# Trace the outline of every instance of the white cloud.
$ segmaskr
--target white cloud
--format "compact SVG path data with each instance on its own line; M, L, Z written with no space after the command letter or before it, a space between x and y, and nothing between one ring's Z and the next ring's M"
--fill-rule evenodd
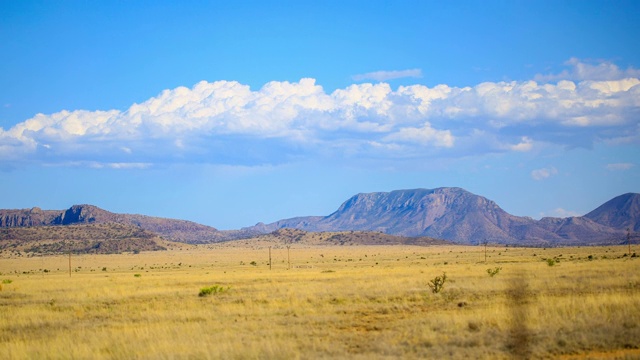
M509 149L514 151L523 152L527 152L532 150L533 146L533 142L529 137L525 136L523 136L520 142L516 144L507 146Z
M595 81L621 80L627 78L636 78L640 77L640 70L630 67L625 70L621 69L613 63L606 61L596 61L588 62L575 58L571 58L563 64L569 68L557 74L539 74L535 76L535 81L548 82L566 80L582 81L586 80Z
M422 69L408 69L406 70L378 71L355 75L351 78L356 81L370 80L381 81L385 81L402 78L422 78Z
M634 164L630 163L612 163L606 165L606 169L612 171L621 171L628 170L635 166Z
M571 217L580 216L580 213L570 210L566 210L562 208L557 208L552 211L552 216L557 217L564 218Z
M200 82L191 88L181 87L169 90L125 110L92 111L78 110L36 115L8 129L0 128L0 162L95 162L101 164L143 164L163 162L192 162L235 165L271 164L315 156L339 157L343 155L396 159L404 154L413 158L433 156L434 151L452 156L481 155L488 152L526 152L546 143L569 147L581 146L588 147L597 142L612 146L618 143L637 143L640 139L640 78L626 77L620 79L575 81L563 80L556 83L540 83L533 81L487 82L467 87L456 87L443 84L432 87L421 85L401 86L394 90L388 83L355 84L328 93L312 79L302 79L297 82L273 81L256 90L235 81ZM543 173L536 173L538 178L546 177Z
M419 128L408 127L402 128L398 131L387 136L382 140L389 142L406 142L424 145L432 145L439 147L452 147L454 144L454 138L450 131L440 131L432 128L429 123L425 123L423 127Z
M554 167L550 167L548 168L544 168L533 170L531 173L531 177L535 180L540 181L538 180L543 180L555 175L558 173L557 169Z

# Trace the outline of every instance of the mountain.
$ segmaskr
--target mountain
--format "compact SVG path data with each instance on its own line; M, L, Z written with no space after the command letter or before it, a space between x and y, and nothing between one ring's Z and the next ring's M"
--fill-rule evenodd
M623 237L621 228L612 225L630 223L637 224L636 220L640 214L637 210L637 203L627 199L626 203L631 203L626 211L614 206L603 209L598 220L589 217L555 218L544 218L538 221L527 217L520 217L509 214L492 201L459 188L439 188L435 189L419 189L359 194L352 197L342 204L336 212L324 217L315 216L286 219L270 224L260 224L244 230L271 232L281 228L293 228L309 231L343 231L347 230L368 231L377 231L389 234L412 237L425 236L467 244L477 244L485 241L509 244L563 245L574 244L611 244L620 242ZM611 208L620 210L615 213Z
M380 233L406 238L433 238L451 241L462 244L479 244L485 242L524 245L597 245L626 243L627 228L636 233L640 230L640 194L628 193L610 200L584 216L564 218L547 217L539 220L511 215L502 209L493 201L460 188L438 188L434 189L419 189L357 194L346 201L332 214L325 216L310 216L285 219L269 224L260 223L240 230L220 231L214 228L188 221L138 215L112 213L91 205L75 205L65 210L44 210L37 208L17 210L0 210L0 228L56 227L61 226L100 224L116 224L144 230L150 233L159 235L166 240L193 244L217 242L249 238L287 228L303 230L307 232L333 232L332 241L356 243L374 242L379 243L405 243L405 241L364 233L369 232ZM121 230L133 234L135 231ZM638 236L633 234L634 242Z
M147 216L143 215L121 214L113 213L92 205L75 205L65 210L42 210L38 208L15 210L0 210L0 227L21 227L90 224L101 224L112 223L137 227L157 234L168 240L186 243L210 243L251 236L253 232L244 230L238 231L220 231L214 228L188 221Z
M636 232L640 231L640 194L634 193L627 193L614 198L608 201L594 210L583 216L599 224L620 230L628 230Z

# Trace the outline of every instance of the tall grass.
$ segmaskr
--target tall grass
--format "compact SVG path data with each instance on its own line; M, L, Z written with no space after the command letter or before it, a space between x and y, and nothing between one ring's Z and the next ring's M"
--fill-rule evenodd
M68 257L0 258L1 277L8 280L0 292L0 358L22 359L43 358L288 358L488 358L582 356L587 355L640 357L640 259L623 257L624 247L541 249L511 248L489 248L488 264L484 262L484 248L459 246L417 247L291 247L292 268L287 271L286 248L272 250L272 271L268 265L268 248L257 246L233 247L229 245L185 246L182 250L116 255L72 256L72 276L68 274ZM446 286L438 293L432 293L428 282L445 271L447 275ZM213 285L229 290L214 296L198 296L198 291ZM502 268L498 277L487 276L487 266ZM562 259L551 268L543 258Z

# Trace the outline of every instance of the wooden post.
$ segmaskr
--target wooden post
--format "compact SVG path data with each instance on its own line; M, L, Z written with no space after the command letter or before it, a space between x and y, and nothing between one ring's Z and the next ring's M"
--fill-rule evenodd
M627 237L628 247L629 255L631 255L631 249L630 234L630 230L631 229L627 228Z
M71 268L72 270L71 265L71 251L69 251L69 260L68 258L69 266L69 277L71 277L71 270L72 272Z
M287 245L287 252L288 264L288 268L287 268L289 271L291 263L290 262L290 245Z
M270 270L272 269L272 265L271 250L271 246L269 246L269 266Z

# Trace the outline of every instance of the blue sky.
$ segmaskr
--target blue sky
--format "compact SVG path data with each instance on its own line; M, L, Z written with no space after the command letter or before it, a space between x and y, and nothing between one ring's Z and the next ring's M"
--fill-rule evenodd
M1 208L30 208L63 209L78 203L90 203L111 211L187 219L227 230L300 215L328 215L350 196L362 192L458 186L493 200L510 214L533 217L582 215L617 195L640 191L640 57L639 1L332 1L312 2L218 1L77 1L0 1L0 168Z

